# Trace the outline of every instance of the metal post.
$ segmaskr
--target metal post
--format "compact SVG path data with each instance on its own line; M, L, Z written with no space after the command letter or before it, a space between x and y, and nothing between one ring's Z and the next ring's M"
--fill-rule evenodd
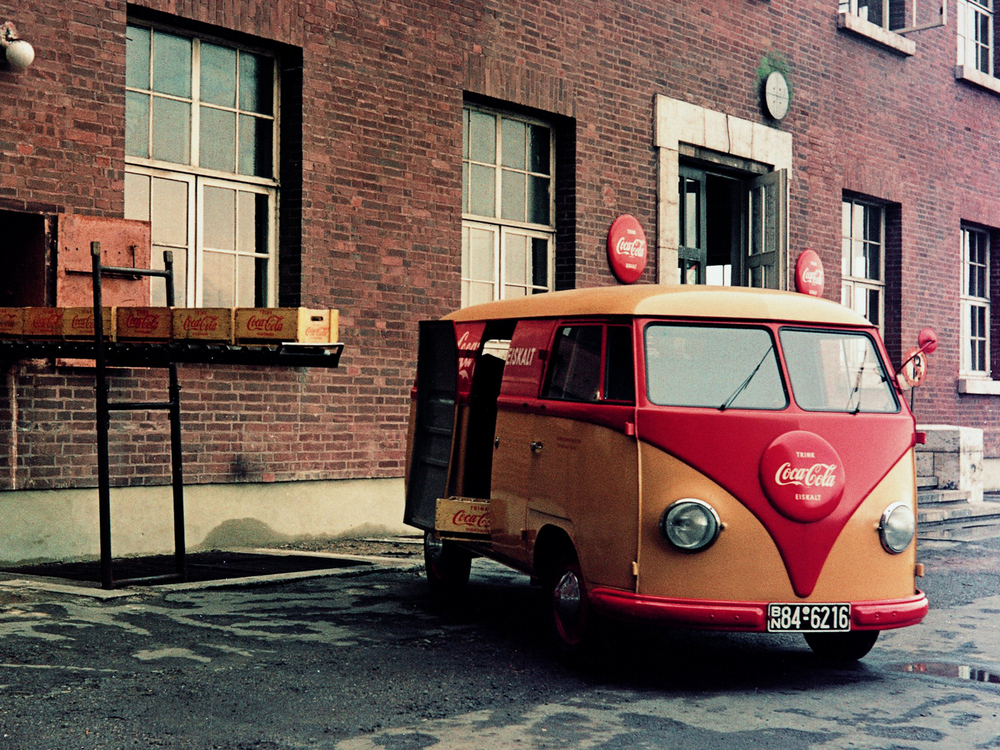
M92 257L96 378L96 416L98 468L99 513L102 587L111 590L114 585L112 566L110 500L109 438L110 418L108 400L108 390L103 335L102 295L101 278L101 242L91 242Z
M184 506L180 398L181 387L179 383L176 364L172 362L168 366L169 378L169 398L170 406L169 415L171 438L172 488L173 496L175 550L175 565L177 574L182 580L186 580L186 552ZM174 305L173 252L164 250L164 264L166 276L166 300L168 308Z

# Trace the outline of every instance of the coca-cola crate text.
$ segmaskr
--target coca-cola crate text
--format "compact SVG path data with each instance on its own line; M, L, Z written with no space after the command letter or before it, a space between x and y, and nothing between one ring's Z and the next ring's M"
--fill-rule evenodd
M116 334L119 341L168 341L172 338L173 330L173 318L171 308L163 307L118 307L117 312Z
M233 343L233 308L174 308L173 313L173 336L175 340L200 340Z
M62 307L63 313L61 324L62 337L66 339L93 339L95 332L93 307ZM102 307L102 322L104 339L115 341L115 307Z
M0 309L0 338L7 339L18 339L23 336L24 326L24 308L14 307L5 307Z

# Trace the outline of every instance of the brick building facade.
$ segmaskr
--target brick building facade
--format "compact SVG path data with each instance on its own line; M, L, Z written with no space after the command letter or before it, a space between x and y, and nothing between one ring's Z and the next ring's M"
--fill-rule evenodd
M941 24L941 0L741 0L737 2L380 2L142 0L132 4L86 0L0 2L0 13L37 52L29 69L0 66L0 304L58 304L55 280L65 251L58 217L68 215L152 222L152 254L169 247L187 262L182 291L189 305L256 303L339 308L345 355L336 370L182 366L186 482L227 497L235 484L247 491L225 507L211 503L190 538L197 544L227 520L254 518L278 535L337 533L379 519L373 496L397 525L417 321L490 296L615 283L604 250L609 225L619 214L634 214L650 237L650 261L640 283L703 281L790 287L795 260L806 247L818 251L826 270L826 297L846 300L879 321L896 362L925 325L936 327L942 343L913 402L920 421L982 427L987 456L999 456L1000 313L990 310L990 289L1000 289L1000 79L994 77L996 15L989 0L959 0ZM0 560L91 553L87 490L96 484L92 371L62 362L8 362L0 391L0 496L0 513L19 541L0 546ZM116 416L112 436L112 476L143 504L141 489L169 482L168 435L158 416ZM116 372L114 394L139 396L163 385L155 371ZM68 512L83 530L74 544L60 544L37 520ZM790 92L787 114L768 108L764 82L777 71ZM161 547L151 520L149 538L124 542L121 553Z

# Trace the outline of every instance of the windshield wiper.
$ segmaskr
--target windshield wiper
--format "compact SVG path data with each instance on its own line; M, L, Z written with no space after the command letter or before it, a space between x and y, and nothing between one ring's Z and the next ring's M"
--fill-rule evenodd
M720 411L723 411L730 407L738 397L748 386L762 366L773 349L773 341L756 366L736 389L719 408Z
M860 412L861 400L859 393L860 388L868 353L868 349L866 348L861 362L859 366L857 377L853 388L850 394L846 409L848 413L856 414ZM851 405L856 395L858 396L857 404L852 412Z

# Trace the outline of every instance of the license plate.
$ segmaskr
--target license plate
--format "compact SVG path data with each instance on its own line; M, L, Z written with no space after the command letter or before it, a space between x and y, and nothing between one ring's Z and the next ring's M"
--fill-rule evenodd
M827 604L785 603L769 603L768 608L768 632L849 632L851 623L851 605L847 603Z

